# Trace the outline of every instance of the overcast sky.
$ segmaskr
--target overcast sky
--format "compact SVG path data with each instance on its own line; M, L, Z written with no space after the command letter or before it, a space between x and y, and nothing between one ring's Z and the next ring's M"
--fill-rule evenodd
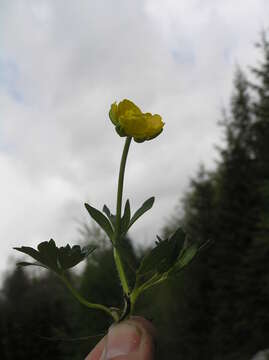
M35 245L52 237L60 245L77 242L78 221L90 221L82 204L86 201L99 208L105 203L114 209L119 162L124 141L116 134L108 116L110 103L127 98L134 101L143 111L161 114L165 123L165 129L157 139L141 144L132 143L128 160L124 198L129 197L133 210L151 195L157 196L154 209L142 218L131 234L136 243L150 243L171 215L190 179L196 172L201 162L211 169L217 156L214 146L221 142L221 133L217 123L221 116L221 108L228 105L232 87L232 81L236 63L244 69L258 60L254 44L259 38L260 30L268 26L269 0L132 0L90 0L86 1L56 0L0 0L0 240L0 273L12 262L13 246Z

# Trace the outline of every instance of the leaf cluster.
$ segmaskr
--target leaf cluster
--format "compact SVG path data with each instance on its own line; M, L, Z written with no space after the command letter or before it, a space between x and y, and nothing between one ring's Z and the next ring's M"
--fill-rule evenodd
M116 220L116 215L112 214L109 208L105 204L103 207L103 213L89 204L85 203L85 207L92 218L103 230L109 238L114 246L116 246L115 242ZM119 238L124 237L133 224L146 212L151 209L154 203L154 197L151 197L143 203L139 209L132 216L131 214L130 203L129 199L126 201L124 209L123 216L121 217L118 232L119 230Z
M144 256L140 264L137 269L133 269L135 277L133 284L125 295L127 303L133 306L140 294L149 288L159 284L168 279L175 276L191 262L200 249L198 243L192 243L180 227L172 236L164 240L157 236L156 246ZM75 266L88 257L95 249L93 246L83 247L76 245L72 247L68 245L64 247L57 247L53 239L40 243L36 249L24 246L15 248L14 249L30 256L36 261L34 262L21 262L17 265L24 266L39 266L53 271L62 278L65 271ZM118 230L116 224L116 216L111 213L108 207L105 204L102 212L86 203L85 206L90 215L95 221L105 232L123 259L125 264L129 263L130 256L128 247L125 246L125 235L132 225L147 211L153 206L154 200L153 196L143 203L141 207L131 216L130 201L126 201L123 214L118 225ZM126 311L131 311L129 305ZM117 236L114 235L117 230L118 232ZM123 310L123 316L127 315Z
M154 286L166 280L175 276L183 270L194 258L202 247L197 243L193 243L186 235L182 228L178 228L168 239L162 240L159 236L155 247L150 252L144 256L136 273L136 283L133 291L135 295L139 294L145 290Z
M51 270L58 274L61 274L65 271L75 266L88 257L95 249L95 247L89 246L81 248L78 244L72 247L69 244L63 247L57 247L53 239L49 241L42 242L38 245L37 250L31 247L21 246L23 247L15 247L14 249L30 256L37 261L33 262L19 262L18 265L23 266L31 266L31 265L43 267Z

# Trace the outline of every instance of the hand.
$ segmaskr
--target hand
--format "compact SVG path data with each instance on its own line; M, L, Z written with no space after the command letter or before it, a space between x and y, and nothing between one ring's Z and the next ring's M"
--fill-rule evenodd
M152 324L148 321L141 317L133 317L130 319L122 322L116 325L112 325L109 330L107 335L100 341L86 358L85 360L153 360L154 352L154 339L155 331Z

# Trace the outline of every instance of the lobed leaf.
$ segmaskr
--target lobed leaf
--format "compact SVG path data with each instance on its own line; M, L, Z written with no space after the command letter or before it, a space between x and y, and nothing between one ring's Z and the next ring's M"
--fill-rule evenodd
M49 268L57 272L58 268L58 261L57 263L58 255L58 249L53 239L52 239L48 242L46 241L39 244L37 248L40 254L40 262L45 265Z
M52 270L57 273L62 273L62 272L75 266L86 258L96 248L92 247L81 248L80 246L76 245L71 248L69 244L64 247L58 248L53 240L43 242L38 245L38 250L28 247L14 248L14 249L23 253L29 255L38 262L19 262L18 265L23 266L28 266L32 265L44 267Z
M71 248L68 244L66 247L61 247L59 248L58 257L59 262L62 269L65 270L75 266L85 259L89 254L95 250L95 248L94 247L80 248L80 246L76 245Z
M186 235L180 227L169 239L165 240L158 239L157 245L143 258L137 273L138 277L144 275L147 273L158 272L156 273L162 274L170 270L174 266L177 261L179 255L182 251Z

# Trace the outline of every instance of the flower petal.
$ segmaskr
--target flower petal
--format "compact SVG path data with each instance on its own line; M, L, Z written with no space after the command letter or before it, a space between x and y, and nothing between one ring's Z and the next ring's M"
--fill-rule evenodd
M164 124L160 115L156 114L152 115L151 113L142 113L140 109L132 102L129 100L125 99L117 105L116 102L112 104L109 114L110 118L114 125L116 125L116 130L120 136L128 136L133 137L136 142L142 142L146 140L150 140L159 135L162 131Z
M109 113L110 120L111 120L114 125L117 125L118 119L118 106L115 101L111 106Z
M122 114L123 116L127 113L126 112L132 111L134 113L138 114L142 114L141 110L131 101L127 99L125 99L119 103L118 108L118 116L120 117Z

